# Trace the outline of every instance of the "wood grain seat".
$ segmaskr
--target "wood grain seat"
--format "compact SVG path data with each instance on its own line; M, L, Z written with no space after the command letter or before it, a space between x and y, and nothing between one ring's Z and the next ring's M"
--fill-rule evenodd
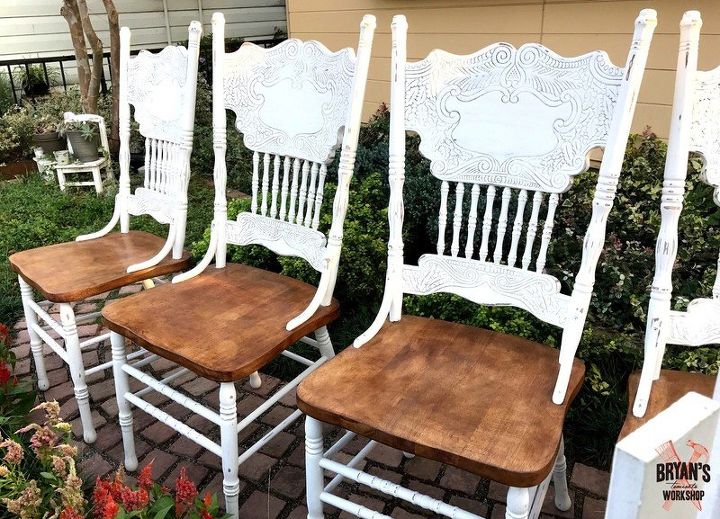
M229 382L245 378L267 363L302 337L335 319L340 311L336 299L328 307L321 307L306 323L291 331L285 329L287 322L305 309L316 291L315 287L286 276L240 264L228 264L222 269L210 268L203 274L177 284L169 284L113 302L104 308L103 315L110 329L136 342L150 351L184 366L205 377L220 382Z
M189 266L189 254L185 251L181 259L175 260L168 256L156 266L131 273L126 273L129 266L149 259L161 250L166 240L153 234L140 231L131 231L127 233L112 233L93 240L68 242L28 250L11 255L9 261L12 269L50 301L61 303L79 301L98 294L150 278L183 270Z
M526 487L538 484L548 475L554 463L568 406L581 387L585 366L575 359L566 403L558 407L551 400L558 369L558 350L526 340L474 327L419 317L403 316L399 322L386 323L377 335L361 348L349 347L302 382L297 391L298 406L303 412L321 421L337 425L395 448L450 464L508 485Z
M633 372L629 378L629 409L618 439L619 441L657 415L689 392L693 391L712 398L715 382L715 376L705 375L701 373L686 372L669 370L661 370L660 378L653 383L646 412L643 417L638 418L632 414L633 401L637 391L640 379L640 371Z

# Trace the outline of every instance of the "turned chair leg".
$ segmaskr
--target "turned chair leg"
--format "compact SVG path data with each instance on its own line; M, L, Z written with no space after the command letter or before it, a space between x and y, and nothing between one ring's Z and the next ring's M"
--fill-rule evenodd
M526 488L510 487L508 491L506 514L506 519L528 519L530 512L530 489Z
M83 429L83 438L86 443L93 443L96 438L96 432L93 424L89 400L89 394L85 378L85 370L81 351L79 341L74 311L71 305L63 302L60 306L60 317L64 333L65 347L67 354L69 367L74 388L74 392L80 414L81 421Z
M33 294L32 289L28 283L19 276L18 278L21 292L21 296L24 312L27 329L30 340L30 346L34 361L38 382L38 386L40 390L47 390L49 386L44 360L43 347L43 343L41 339L33 328L33 326L37 326L38 322L35 312L28 303L33 300Z
M333 358L335 355L334 349L326 326L323 326L315 331L315 336L318 343L318 348L322 356L326 357L328 359Z
M555 506L562 511L566 511L570 509L572 504L568 489L566 470L566 460L564 452L564 439L562 436L561 439L558 453L553 470L552 478L553 480L555 491Z
M252 388L257 389L261 387L262 383L262 381L258 371L256 371L249 376L249 383Z
M93 168L92 173L93 177L93 181L95 186L96 193L101 194L103 191L103 186L102 181L101 172L100 168Z
M123 367L127 362L125 343L125 338L121 335L111 331L110 339L111 343L113 370L113 375L115 387L115 391L118 408L118 418L121 430L124 452L124 463L125 469L132 471L136 470L138 466L138 462L135 449L133 425L133 415L129 404L125 396L129 391L129 375L124 371Z
M221 421L220 430L222 457L223 483L223 491L225 498L225 504L226 512L234 519L239 517L239 506L238 502L239 490L238 465L238 440L236 394L234 383L228 382L220 384L219 397L219 412Z
M323 503L319 497L324 490L324 479L323 470L320 465L323 454L323 443L322 422L319 421L307 415L305 421L305 445L306 453L305 457L306 465L306 487L308 512L307 519L323 519Z
M57 173L59 187L63 192L66 188L65 183L65 177L64 172L63 172L59 169L58 168Z

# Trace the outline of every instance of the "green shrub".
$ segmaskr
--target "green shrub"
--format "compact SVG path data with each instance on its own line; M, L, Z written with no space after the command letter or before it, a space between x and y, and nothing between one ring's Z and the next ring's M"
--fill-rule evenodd
M34 123L28 108L16 106L11 108L0 117L0 163L12 160L30 155L31 144L34 133Z

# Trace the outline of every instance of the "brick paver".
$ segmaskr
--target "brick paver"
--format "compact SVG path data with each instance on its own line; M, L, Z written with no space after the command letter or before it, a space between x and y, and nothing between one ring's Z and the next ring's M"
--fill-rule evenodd
M306 517L304 471L304 430L300 419L275 438L240 467L240 516L244 519L300 519ZM491 483L459 469L419 457L409 458L397 450L379 445L358 468L376 476L424 493L484 517L504 519L507 488L497 483ZM219 458L137 409L135 413L136 448L141 467L153 460L154 474L161 482L172 486L183 465L202 492L216 492L222 505L222 476ZM123 457L111 368L88 379L98 441L86 446L79 437L80 466L85 482L115 471ZM568 469L573 506L569 512L559 512L553 505L554 488L550 486L540 518L600 519L604 515L609 477L607 473L578 463ZM399 519L434 517L432 513L400 500L391 498L369 488L342 482L333 493ZM46 362L51 387L41 398L59 400L64 418L73 423L75 434L79 433L79 417L67 368L54 353L47 351ZM258 439L293 411L296 392L292 391L281 399L279 405L240 433L240 443L245 446ZM167 397L154 393L146 396L147 400L219 443L219 433L215 425L198 416L192 415ZM245 416L284 385L276 378L262 374L262 388L253 389L246 383L238 383L238 408L240 416ZM189 374L175 381L180 390L214 408L218 405L217 383ZM12 348L17 356L17 373L24 376L33 371L26 327L22 320L13 326L17 334ZM78 315L99 310L105 299L127 295L142 290L139 284L93 298L75 307ZM365 442L355 438L335 458L347 463ZM89 362L111 361L109 346L105 345L98 350L84 353ZM176 367L172 362L160 358L148 368L157 377ZM326 507L326 516L334 519L351 516L332 507ZM83 335L96 333L99 329L98 323L80 326ZM328 426L326 436L336 438L340 431ZM132 390L142 387L133 382Z

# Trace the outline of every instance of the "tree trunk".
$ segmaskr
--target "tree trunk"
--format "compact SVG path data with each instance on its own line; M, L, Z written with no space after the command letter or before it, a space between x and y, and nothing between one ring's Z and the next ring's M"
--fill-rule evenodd
M116 153L119 149L119 88L120 66L120 49L119 26L118 13L113 0L103 0L109 24L111 53L110 60L110 65L112 80L112 120L109 143L111 152Z
M91 73L87 52L84 33L80 16L77 0L64 0L60 12L68 24L73 45L78 68L78 77L81 96L83 100L87 98L89 84Z
M103 46L92 25L87 7L86 0L76 0L84 33L92 49L92 69L90 79L88 85L87 95L83 107L85 112L96 114L100 89L100 84L103 72Z

